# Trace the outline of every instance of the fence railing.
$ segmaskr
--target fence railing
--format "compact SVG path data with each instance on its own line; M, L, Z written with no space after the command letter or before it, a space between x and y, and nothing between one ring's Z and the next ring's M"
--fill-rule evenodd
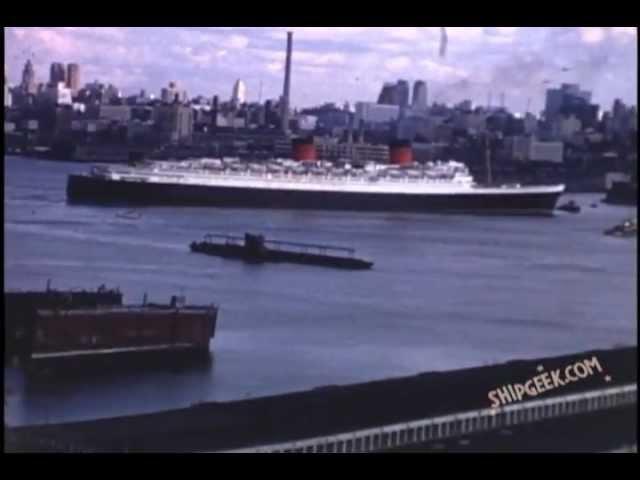
M225 451L243 453L347 453L368 452L405 446L432 440L438 440L462 435L494 430L501 428L617 407L637 403L637 385L632 384L622 386L596 390L581 393L524 402L493 409L489 408L462 412L344 433L274 444Z

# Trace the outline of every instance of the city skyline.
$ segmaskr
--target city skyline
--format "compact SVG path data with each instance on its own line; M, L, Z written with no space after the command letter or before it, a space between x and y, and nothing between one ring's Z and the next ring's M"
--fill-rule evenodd
M506 107L515 112L524 112L530 98L530 111L537 114L544 108L545 90L566 83L576 83L593 92L593 101L608 110L616 97L628 104L637 104L637 29L630 27L544 28L530 27L447 27L448 42L445 56L439 55L440 27L378 27L186 28L163 28L7 27L5 31L5 65L11 85L19 83L25 61L32 56L37 82L48 82L51 62L81 64L81 85L95 80L116 85L126 94L136 93L143 89L158 96L161 88L173 80L191 95L231 97L233 84L239 79L245 82L247 101L257 101L261 89L263 100L281 96L287 31L294 31L291 91L291 106L301 108L331 102L376 101L384 82L426 80L430 102L456 103L468 98L476 104L486 105L491 94L493 106L498 105L503 94ZM104 55L106 45L114 55Z

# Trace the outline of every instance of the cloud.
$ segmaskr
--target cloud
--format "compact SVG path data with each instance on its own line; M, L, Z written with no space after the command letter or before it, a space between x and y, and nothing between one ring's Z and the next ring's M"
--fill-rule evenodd
M512 35L516 33L519 29L519 27L494 27L497 32L503 35Z
M246 36L238 35L231 35L224 44L229 48L246 48L249 44L249 40Z
M467 77L468 75L467 71L461 68L458 68L431 60L426 59L420 62L421 66L425 67L426 71L425 72L428 77L433 79L442 80L452 79L456 78Z
M76 51L76 45L65 35L50 29L43 29L34 31L34 37L48 49L51 53L63 55L67 55Z
M483 37L484 33L484 28L480 27L446 27L447 35L452 44L454 41L475 41L479 40Z
M580 27L580 33L582 41L589 44L593 44L600 43L605 37L605 32L603 28L599 27Z
M634 42L637 44L637 28L633 27L611 27L610 29L613 39L620 43L624 44Z
M328 71L326 67L315 65L302 65L297 69L305 73L316 74L324 74Z
M377 47L382 50L393 52L402 52L407 50L407 48L406 44L399 43L395 42L385 42L378 44Z
M273 62L265 64L265 68L270 72L273 73L278 72L282 70L284 70L284 66L282 63L278 62Z
M367 27L284 27L280 28L270 29L269 36L274 39L285 40L287 31L294 32L294 39L303 40L319 40L344 39L359 35L365 31Z
M304 52L296 52L291 56L295 59L296 63L300 63L308 65L344 65L346 62L346 55L338 52L328 53L318 55L317 53L311 52Z
M626 36L625 35L637 36L637 27L611 27L611 29L614 34Z
M411 64L411 59L407 56L397 56L399 57L394 57L386 61L385 64L386 69L392 72L399 72L407 69Z
M416 40L422 36L418 28L412 27L400 27L398 28L390 29L389 35L391 38L403 40Z

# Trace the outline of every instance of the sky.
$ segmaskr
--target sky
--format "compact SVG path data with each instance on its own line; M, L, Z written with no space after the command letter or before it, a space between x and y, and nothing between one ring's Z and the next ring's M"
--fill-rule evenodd
M278 97L282 92L286 39L286 31L293 31L291 104L298 108L333 102L341 105L345 102L376 101L383 83L399 79L427 81L429 102L454 103L470 98L476 104L486 105L491 91L492 105L499 105L503 93L505 106L515 112L524 112L530 98L530 111L537 113L544 108L544 91L561 83L576 83L593 92L593 101L609 110L616 97L629 104L637 105L637 28L630 27L446 27L448 41L445 57L439 55L440 27L76 27L4 27L5 69L10 84L19 83L24 62L32 54L37 81L48 82L50 62L80 63L82 84L95 80L116 85L125 94L136 94L142 89L158 95L162 87L174 80L192 96L200 95L230 98L234 82L241 78L246 85L248 102Z

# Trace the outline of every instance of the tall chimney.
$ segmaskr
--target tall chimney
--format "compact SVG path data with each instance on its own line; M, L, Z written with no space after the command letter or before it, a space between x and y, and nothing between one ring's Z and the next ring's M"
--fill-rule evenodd
M287 48L285 70L284 86L282 100L282 129L284 133L289 133L289 111L290 89L291 62L292 46L292 32L287 32Z

